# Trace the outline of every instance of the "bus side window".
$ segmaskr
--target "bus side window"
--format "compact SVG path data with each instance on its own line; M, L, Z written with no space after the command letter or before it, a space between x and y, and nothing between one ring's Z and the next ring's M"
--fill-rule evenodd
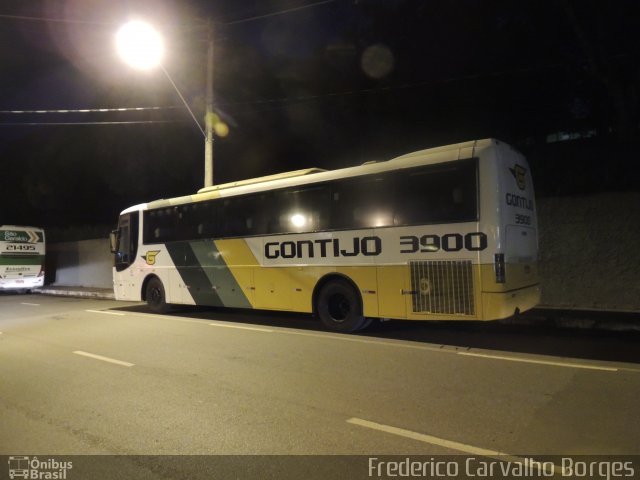
M138 239L139 212L134 212L120 216L118 231L119 229L119 248L115 258L115 266L117 271L123 270L135 261L136 256Z
M256 194L244 197L232 197L218 202L217 214L218 222L218 235L222 237L238 237L256 235L256 220L260 213L260 206Z
M302 187L294 189L289 189L277 192L273 198L274 208L270 208L268 233L296 233L317 231L327 228L329 191L325 185Z
M254 208L253 208L255 215L252 219L253 227L252 225L254 235L261 235L269 233L269 227L273 210L273 195L268 193L262 193L264 194L259 194L254 197L253 196Z
M174 206L166 208L157 209L144 212L144 222L143 243L159 243L177 240L176 222L178 217L178 213Z
M215 227L215 214L216 210L215 206L215 202L211 201L202 202L197 217L197 238L215 238L217 234Z
M330 229L356 228L365 228L380 227L392 225L392 208L393 188L391 183L387 177L377 175L375 176L343 181L332 185L332 192Z
M450 166L425 167L398 177L398 185L395 203L395 225L407 225L475 221L477 217L477 202L476 163L474 159L466 162L458 162Z

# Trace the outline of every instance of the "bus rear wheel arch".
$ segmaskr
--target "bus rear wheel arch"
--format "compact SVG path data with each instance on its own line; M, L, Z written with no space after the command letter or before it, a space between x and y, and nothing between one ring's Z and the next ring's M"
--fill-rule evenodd
M347 333L357 331L365 328L371 323L371 319L365 318L363 314L362 301L360 294L354 284L345 277L338 276L334 276L325 280L318 285L314 299L314 313L320 319L327 329L334 331Z

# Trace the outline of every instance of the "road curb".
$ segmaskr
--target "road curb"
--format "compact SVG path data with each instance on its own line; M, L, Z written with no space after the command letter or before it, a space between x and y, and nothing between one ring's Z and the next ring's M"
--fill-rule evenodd
M545 306L536 308L521 315L517 315L497 322L504 325L539 327L543 326L560 329L565 329L640 333L640 312L568 309ZM85 287L48 286L33 292L46 295L111 300L115 300L114 290Z
M547 326L560 329L591 330L596 331L625 332L640 332L640 312L569 309L546 307L536 308L522 315L518 315L502 321L506 324L525 326Z
M54 296L63 296L83 298L87 298L111 300L115 300L115 296L113 291L105 290L106 291L94 290L87 290L49 287L33 291L36 293Z

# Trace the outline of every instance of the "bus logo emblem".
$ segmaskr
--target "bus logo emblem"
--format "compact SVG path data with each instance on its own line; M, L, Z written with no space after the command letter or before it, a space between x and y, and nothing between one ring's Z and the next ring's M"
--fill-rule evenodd
M426 296L430 295L432 289L430 280L427 278L422 277L419 282L420 288L420 294L424 296Z
M142 259L144 259L147 265L155 265L156 259L157 254L161 252L158 250L153 250L151 251L147 251L145 255L141 256Z
M508 168L513 175L516 181L517 185L520 190L526 190L526 183L525 179L526 169L520 165L516 164L513 168Z

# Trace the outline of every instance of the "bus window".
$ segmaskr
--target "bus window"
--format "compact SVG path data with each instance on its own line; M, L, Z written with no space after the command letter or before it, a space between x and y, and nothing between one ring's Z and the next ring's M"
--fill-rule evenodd
M361 178L337 183L332 186L331 217L331 228L335 229L380 227L392 225L392 208L393 188L387 178L383 176Z
M275 220L272 233L294 233L318 231L327 228L328 218L328 204L329 192L327 187L323 186L301 188L281 191L276 194L276 209Z
M136 256L138 240L138 212L121 215L119 222L118 231L118 247L115 258L115 266L117 271L121 271L125 269L134 262Z
M223 237L238 237L255 235L258 219L262 214L260 210L260 204L256 195L233 197L217 201L218 236Z
M477 199L476 160L471 160L443 166L422 168L399 175L395 204L395 225L409 225L477 221Z
M176 234L176 225L178 213L175 207L170 207L147 211L144 214L144 226L143 239L144 243L160 243L175 240Z

